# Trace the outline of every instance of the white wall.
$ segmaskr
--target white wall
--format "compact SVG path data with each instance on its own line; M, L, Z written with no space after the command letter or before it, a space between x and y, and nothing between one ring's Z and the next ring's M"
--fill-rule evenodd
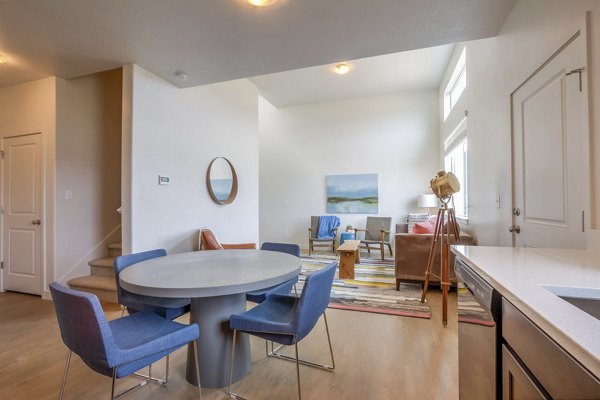
M42 225L44 229L45 242L43 244L43 267L44 273L43 284L45 297L49 299L48 284L54 280L54 162L56 107L56 79L53 77L7 87L0 89L0 138L41 132L43 140L44 174L43 210ZM1 273L0 275L0 289L2 288Z
M370 97L341 101L297 106L277 109L261 97L259 104L260 157L260 240L293 242L307 248L310 215L326 215L326 190L325 179L326 175L376 173L379 180L379 216L392 216L394 225L402 220L408 212L416 209L417 195L428 191L428 182L439 169L438 96L434 91ZM361 228L365 227L367 214L336 214L342 219L342 229L348 224Z
M467 89L444 124L442 105L440 101L441 140L445 139L463 117L464 111L468 109L469 171L469 228L481 245L512 245L512 239L508 229L511 223L511 190L510 93L564 43L579 27L578 22L587 10L591 10L589 49L590 105L593 161L592 170L596 172L592 192L595 197L595 226L600 227L600 163L600 2L596 0L521 0L516 4L497 37L467 43ZM439 91L442 96L454 64L463 47L458 45ZM501 196L501 207L497 210L495 200L496 193Z
M56 238L55 242L56 280L66 281L70 278L89 274L88 260L106 256L108 242L120 240L120 216L115 210L119 207L121 199L121 119L122 73L121 68L70 80L57 79L57 127L56 150ZM68 198L67 191L72 195Z
M211 227L224 243L258 241L258 92L255 86L245 79L186 89L180 89L137 66L129 66L124 69L124 101L131 97L131 115L124 115L123 141L127 145L131 140L131 152L123 154L125 180L131 179L131 194L123 193L123 219L124 251L140 251L162 247L169 252L196 251L198 228ZM209 197L205 183L205 174L210 161L219 155L228 158L236 169L239 185L237 198L231 205L217 205ZM167 186L158 185L158 175L170 175L171 183ZM128 104L122 108L127 112Z

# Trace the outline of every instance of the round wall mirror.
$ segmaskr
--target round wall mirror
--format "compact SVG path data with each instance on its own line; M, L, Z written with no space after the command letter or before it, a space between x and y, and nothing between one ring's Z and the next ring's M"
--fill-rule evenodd
M238 186L237 177L234 167L227 158L221 157L217 157L211 161L207 171L206 177L207 189L212 199L218 204L231 204L237 195Z

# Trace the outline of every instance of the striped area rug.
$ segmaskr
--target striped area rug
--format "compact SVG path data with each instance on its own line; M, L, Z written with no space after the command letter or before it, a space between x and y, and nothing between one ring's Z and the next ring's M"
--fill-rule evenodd
M395 291L395 280L393 260L361 259L361 264L355 264L355 279L339 279L337 271L332 290L329 307L339 309L424 318L431 318L431 311L428 303L420 303L421 291L420 285L408 284L401 284L400 291ZM331 255L314 255L302 257L302 270L297 288L300 292L306 277L311 273L320 269L335 261L339 261L338 257Z

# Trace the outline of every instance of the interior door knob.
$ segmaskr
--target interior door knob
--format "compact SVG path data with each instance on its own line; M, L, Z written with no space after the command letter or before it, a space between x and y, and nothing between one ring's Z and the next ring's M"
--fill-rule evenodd
M509 232L514 233L520 233L521 229L519 225L511 225L513 226L509 227Z
M41 225L41 221L38 219L34 220L32 222L33 225Z

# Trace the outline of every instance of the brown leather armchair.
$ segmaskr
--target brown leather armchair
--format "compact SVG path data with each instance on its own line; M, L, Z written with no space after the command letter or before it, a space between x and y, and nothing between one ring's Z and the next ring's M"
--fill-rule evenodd
M227 244L220 243L216 237L216 235L209 229L205 228L200 230L199 235L199 241L198 246L199 250L215 250L238 249L256 249L256 244L254 243Z
M395 267L396 289L399 290L400 282L420 283L424 282L425 274L430 250L433 239L433 234L408 234L408 224L396 224L395 247ZM459 244L471 245L475 244L474 238L461 230L458 243L451 234L451 244L461 243ZM440 249L437 245L433 268L433 274L439 275L440 255ZM456 283L456 277L454 273L454 254L450 252L449 260L450 270L450 281ZM430 277L430 283L439 285L440 279L432 274Z

